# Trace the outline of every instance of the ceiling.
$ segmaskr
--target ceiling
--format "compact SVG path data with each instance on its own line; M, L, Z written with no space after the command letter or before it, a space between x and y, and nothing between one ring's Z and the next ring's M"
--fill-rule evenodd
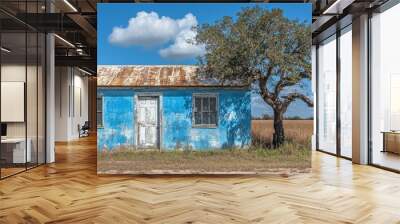
M13 50L2 59L17 62L18 58L22 60L26 54L28 60L36 55L37 45L36 37L37 33L51 32L56 34L55 41L55 45L56 65L63 65L76 66L95 74L97 64L96 60L97 30L96 5L98 1L94 0L47 0L47 5L45 0L0 0L0 25L2 32L2 45ZM25 39L25 31L28 31ZM39 50L43 47L41 43Z
M55 43L56 65L61 66L78 66L94 74L96 70L97 63L96 59L97 53L97 13L96 9L97 3L116 3L159 2L181 2L181 0L163 0L153 1L145 0L141 1L127 0L0 0L0 24L2 32L7 34L3 35L7 42L13 42L8 45L13 48L13 53L15 56L27 54L24 51L24 34L20 34L27 29L36 32L51 32L56 34ZM303 0L270 0L266 2L295 2L300 3L309 1ZM209 2L233 2L228 0L209 1ZM189 2L204 2L204 0L189 0ZM243 0L235 2L250 2ZM28 55L31 50L28 45ZM263 1L253 1L257 3Z
M7 42L14 41L13 48L23 50L24 43L19 32L25 32L26 27L30 31L49 32L53 32L59 35L55 38L56 52L56 65L69 65L81 67L95 73L97 64L96 58L97 54L97 13L96 9L97 3L162 2L180 2L180 0L161 0L155 1L143 0L141 1L127 0L20 0L0 0L0 23L2 32L9 34L3 35ZM376 7L388 0L269 0L268 2L305 2L312 3L313 7L313 39L333 26L347 15L355 15L360 12ZM212 1L213 2L233 2L228 0ZM188 0L191 2L202 2L205 0ZM250 2L248 1L235 1L238 2ZM264 2L262 1L251 1L254 2ZM15 54L19 54L16 49ZM30 50L28 46L28 55Z
M373 12L377 8L389 1L390 0L309 0L313 5L313 16L312 31L313 43L316 44L321 40L335 33L337 29L341 29L346 26L352 22L352 18L356 17L364 13Z

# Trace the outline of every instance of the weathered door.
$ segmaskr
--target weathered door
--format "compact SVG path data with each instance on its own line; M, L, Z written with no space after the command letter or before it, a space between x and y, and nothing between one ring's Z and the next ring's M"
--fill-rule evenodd
M152 148L154 149L159 148L159 108L158 97L150 96L139 96L137 104L137 119L138 141L138 148Z

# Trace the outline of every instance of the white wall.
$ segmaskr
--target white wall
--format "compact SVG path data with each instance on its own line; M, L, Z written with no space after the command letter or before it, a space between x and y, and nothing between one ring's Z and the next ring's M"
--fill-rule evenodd
M79 137L78 128L77 129L78 124L82 126L86 120L87 122L88 120L88 78L84 76L82 76L82 73L78 71L78 75L76 74L77 70L75 70L74 81L74 96L72 96L74 100L73 117L71 121L71 128L72 126L71 134L73 138L77 138Z
M36 74L36 67L31 66L25 67L25 65L11 64L5 64L1 66L1 81L8 81L26 82L25 78L26 74L26 68L29 75L34 71ZM7 133L8 137L25 137L25 130L26 122L7 122ZM27 88L28 92L27 93L27 106L34 107L36 108L36 89ZM34 121L36 122L36 113L28 113L27 116L29 122ZM29 85L36 85L36 80L29 80ZM32 124L28 125L28 129L31 127L36 130L36 124L34 128ZM7 110L9 108L0 108L3 110ZM30 105L33 101L35 104ZM30 137L29 134L28 132L28 137Z
M55 70L55 114L54 112L55 118L55 141L64 141L68 140L68 117L69 115L68 110L69 106L68 102L69 98L68 94L69 90L68 90L70 83L70 77L67 75L69 70L67 67L56 67Z
M44 116L44 80L43 81L44 75L41 67L14 63L12 64L3 64L1 67L2 82L24 82L26 85L26 108L25 105L20 108L21 112L27 115L26 120L19 122L7 122L7 137L12 138L24 138L25 134L29 140L28 142L31 149L32 161L35 162L38 157L39 159L38 163L44 163L44 149L45 145L44 134L45 134L44 127L45 123ZM2 107L1 110L8 113L13 113L13 111L6 111L13 109L9 107ZM24 94L24 90L20 90L22 95ZM2 98L7 96L2 95Z
M56 76L55 107L55 123L56 127L55 138L56 141L70 141L79 138L78 125L83 125L88 119L88 78L81 72L75 68L69 67L56 67Z
M26 69L25 65L11 64L1 65L1 80L4 81L12 81L25 82ZM7 123L7 137L25 137L25 122L9 122L11 123ZM1 110L7 110L7 108L1 108Z

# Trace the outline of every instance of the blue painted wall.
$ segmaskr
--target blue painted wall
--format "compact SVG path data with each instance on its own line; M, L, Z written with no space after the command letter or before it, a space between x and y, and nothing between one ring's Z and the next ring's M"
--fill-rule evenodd
M134 96L132 91L120 90L104 91L103 104L103 128L98 128L97 139L98 149L110 149L122 147L129 147L134 145ZM101 91L97 94L103 94Z
M161 134L161 148L165 150L172 150L178 148L187 148L199 150L222 148L243 147L247 147L251 141L251 102L249 90L210 89L203 88L199 89L192 88L188 89L124 89L98 88L98 95L103 96L103 128L98 129L98 149L101 150L105 149L110 150L122 147L135 147L134 94L142 92L155 92L160 93L162 97ZM192 95L195 93L217 93L219 98L219 109L218 126L215 128L198 128L192 127Z

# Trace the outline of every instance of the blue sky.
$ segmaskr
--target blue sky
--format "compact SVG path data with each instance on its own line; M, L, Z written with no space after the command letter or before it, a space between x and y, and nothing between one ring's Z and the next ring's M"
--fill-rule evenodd
M236 13L245 7L257 5L268 9L279 8L284 11L284 15L290 19L297 19L303 21L311 22L311 4L276 4L254 3L235 3L215 4L195 3L191 4L187 3L183 4L156 4L152 3L138 4L98 4L98 57L97 55L98 64L107 65L121 65L125 64L140 65L183 64L192 65L197 63L196 56L201 55L204 50L202 46L188 44L184 39L191 38L197 34L190 27L198 24L211 23L222 18L224 16L236 17ZM286 115L291 116L300 115L298 116L308 117L312 116L312 109L307 107L301 102L296 102L290 106ZM252 101L252 112L253 116L260 116L266 113L270 114L270 110L266 104L258 96L253 94Z

